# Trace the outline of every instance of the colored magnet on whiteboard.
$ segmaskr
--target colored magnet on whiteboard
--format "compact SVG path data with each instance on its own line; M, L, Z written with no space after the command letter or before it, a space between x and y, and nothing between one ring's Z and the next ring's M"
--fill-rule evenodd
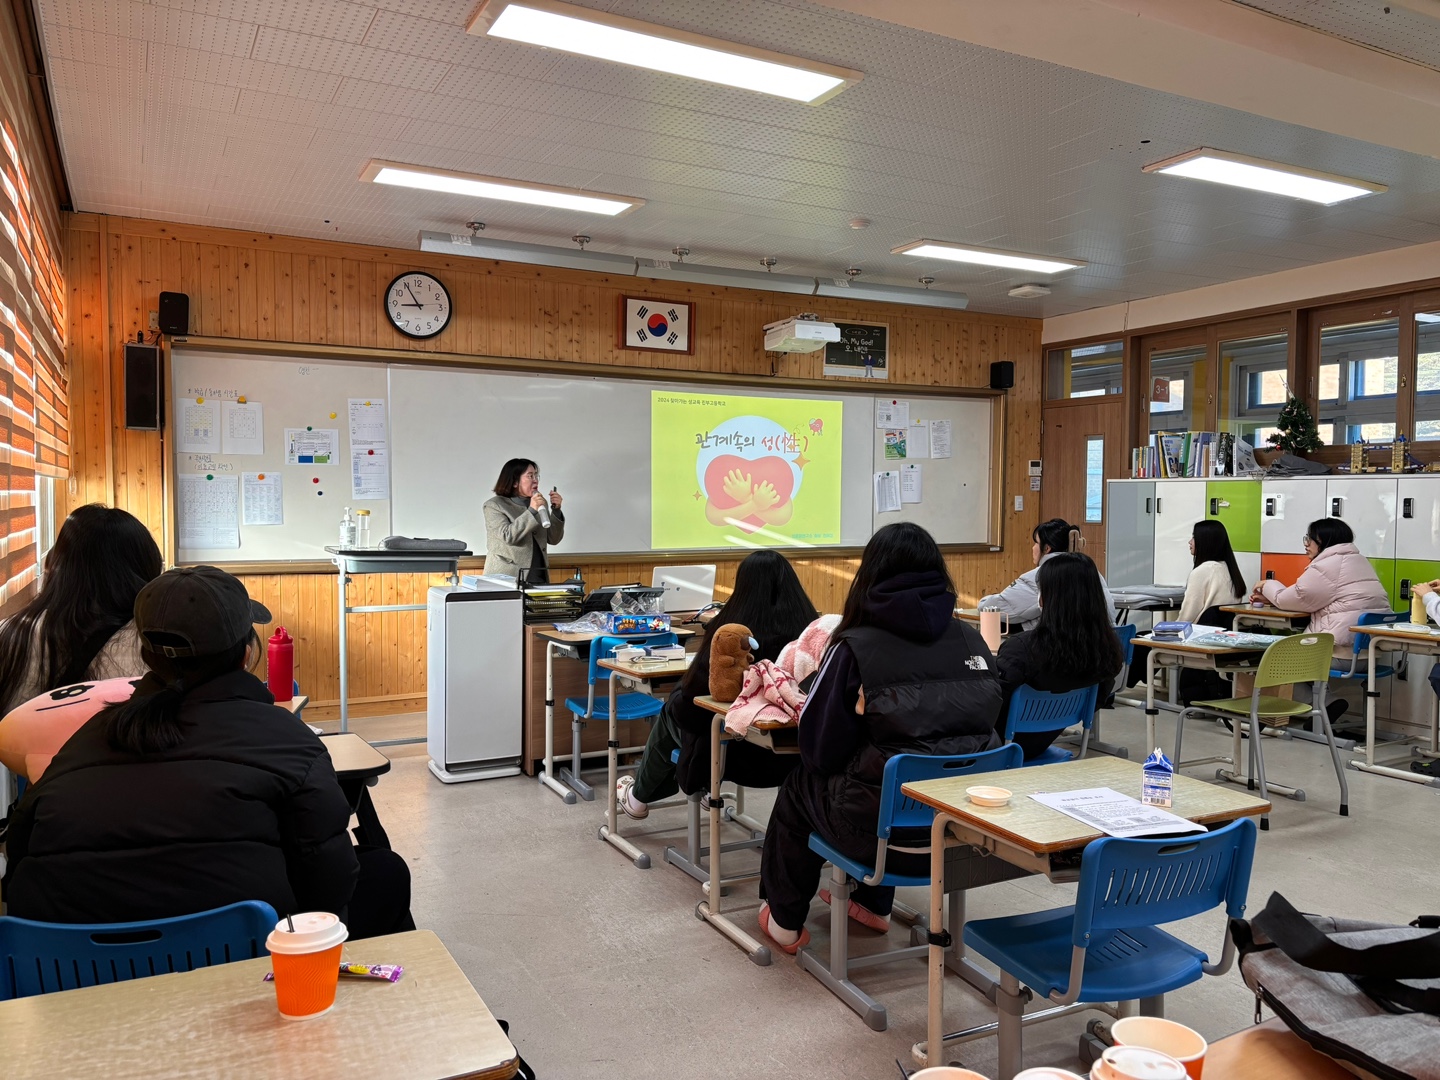
M331 419L335 419L337 415L336 413L332 411L329 415L330 420Z
M312 483L317 484L321 481L318 477L313 477L312 479Z
M215 475L211 474L207 474L206 477L207 480L213 481Z
M204 398L200 396L196 396L196 404L203 403Z
M262 482L265 478L265 474L259 473L256 478Z
M367 451L367 453L370 457L374 455L374 451L375 450L371 449Z
M318 496L323 496L324 493L322 489L316 492Z
M365 407L371 407L371 402L367 400L365 403Z
M313 431L313 427L307 425L306 431Z
M237 403L242 404L247 404L247 399L243 394L237 398Z

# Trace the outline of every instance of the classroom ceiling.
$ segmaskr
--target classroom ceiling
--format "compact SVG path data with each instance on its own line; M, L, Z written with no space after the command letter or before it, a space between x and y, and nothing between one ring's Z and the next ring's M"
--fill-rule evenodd
M1440 1L1424 0L1406 6L1404 0L1341 0L1235 0L1240 4L1412 62L1440 70Z
M36 0L50 90L75 209L416 249L420 230L463 231L464 221L483 219L487 237L565 246L577 231L593 236L591 249L664 259L677 244L691 249L689 261L758 269L760 257L777 257L776 272L835 276L856 265L865 280L912 286L922 273L969 294L973 310L1046 317L1440 238L1440 160L1196 100L801 0L579 0L591 7L858 69L866 78L823 105L812 107L465 33L476 0ZM1203 144L1387 184L1389 192L1333 207L1140 173L1141 166ZM646 205L617 219L382 187L356 179L371 157L644 197ZM1045 281L1054 292L1039 300L1011 300L1006 291L1037 276L892 256L891 247L923 237L1085 260L1090 265ZM1362 4L1271 4L1251 7L1356 8Z

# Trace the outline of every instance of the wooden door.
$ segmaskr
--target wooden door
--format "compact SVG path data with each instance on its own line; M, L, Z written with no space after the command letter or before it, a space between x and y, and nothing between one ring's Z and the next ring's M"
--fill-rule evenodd
M1130 448L1125 436L1125 400L1117 396L1090 401L1073 399L1052 404L1044 412L1042 441L1043 469L1040 497L1041 519L1061 518L1078 526L1085 541L1084 551L1093 558L1103 573L1106 565L1105 496L1103 480L1128 477ZM1100 521L1087 521L1087 452L1094 438L1103 439L1104 476L1101 482Z

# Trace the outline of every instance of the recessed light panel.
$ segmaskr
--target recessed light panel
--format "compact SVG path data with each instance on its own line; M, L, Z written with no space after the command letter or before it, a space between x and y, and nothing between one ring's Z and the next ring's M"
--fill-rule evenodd
M513 180L379 160L369 161L359 178L364 181L423 190L612 216L619 216L645 203L643 199L535 184Z
M892 249L892 254L900 254L987 266L1051 274L1086 266L1082 261L968 246L949 242L924 239Z
M1388 191L1384 185L1208 148L1199 149L1146 166L1141 171L1201 180L1291 197L1324 205L1333 205L1347 200Z

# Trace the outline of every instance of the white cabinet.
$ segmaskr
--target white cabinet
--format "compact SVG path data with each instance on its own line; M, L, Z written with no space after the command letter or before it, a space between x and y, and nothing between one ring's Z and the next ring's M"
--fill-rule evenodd
M1235 555L1238 567L1246 584L1247 590L1254 587L1262 578L1261 553L1237 551Z
M1440 561L1440 475L1425 476L1405 476L1397 479L1397 507L1395 556L1396 560L1427 561Z
M1158 584L1184 585L1193 566L1189 545L1195 523L1206 517L1206 484L1195 480L1156 481L1155 487L1154 582Z
M1261 506L1261 551L1267 554L1304 554L1302 539L1310 522L1328 516L1328 505L1326 501L1326 481L1322 478L1267 480L1262 481Z
M1393 477L1359 476L1325 479L1326 503L1324 516L1339 518L1350 526L1360 553L1370 558L1395 559L1395 542L1397 479Z

